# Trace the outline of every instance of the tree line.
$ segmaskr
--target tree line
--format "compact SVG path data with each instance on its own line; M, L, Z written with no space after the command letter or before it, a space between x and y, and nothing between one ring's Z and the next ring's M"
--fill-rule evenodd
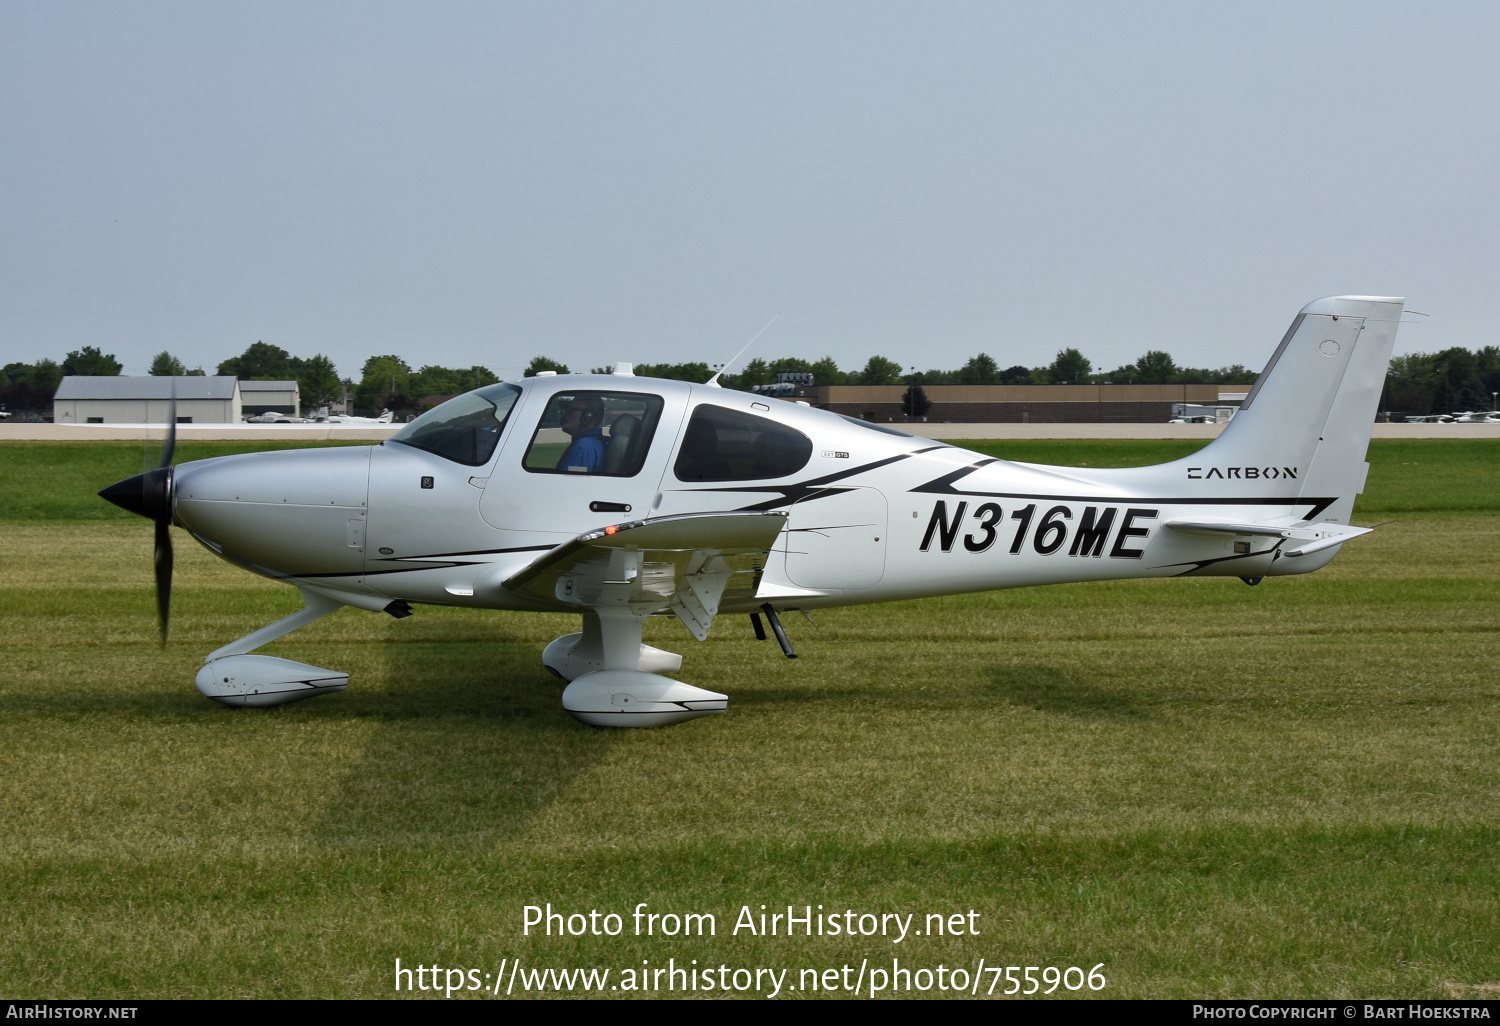
M720 381L727 387L744 389L777 382L778 373L811 373L818 385L1049 384L1109 383L1113 384L1252 383L1257 373L1237 364L1212 370L1178 366L1168 352L1151 350L1134 362L1109 371L1095 372L1091 361L1074 347L1059 351L1051 364L1034 368L1018 365L1004 368L990 355L980 352L956 370L917 370L880 355L870 357L861 369L842 370L831 356L814 361L790 356L773 360L751 359L739 373L722 375ZM706 363L636 364L633 371L638 375L705 382L712 372ZM543 369L569 373L566 365L539 355L525 371L527 377ZM593 368L595 372L607 373L609 368Z
M872 356L860 370L843 371L828 357L814 363L791 358L769 362L752 360L741 376L749 384L771 383L780 371L810 371L819 384L896 384L919 385L954 384L1086 384L1090 383L1133 384L1213 383L1230 384L1254 381L1255 373L1238 364L1216 369L1179 367L1167 351L1149 350L1136 361L1108 371L1096 371L1091 361L1075 348L1060 349L1050 364L1037 367L1014 365L1002 368L997 360L983 351L968 359L960 368L950 370L906 368L886 357Z
M303 359L264 341L256 341L241 354L218 363L215 374L249 380L297 380L304 412L343 402L347 393L357 411L375 413L385 408L410 415L432 405L432 397L446 397L501 380L486 367L451 368L428 364L414 370L400 355L372 356L365 361L359 381L340 377L331 358L321 353ZM0 400L8 409L50 412L54 395L64 375L118 376L123 366L114 356L87 345L67 355L61 363L46 358L31 364L12 363L0 368ZM205 376L204 368L187 369L179 358L165 350L153 358L148 374L155 376Z
M32 363L13 362L0 369L0 401L10 410L45 410L50 412L53 397L63 377L69 375L118 375L123 367L112 355L104 354L97 347L85 346L78 350L69 352L61 363L45 358Z
M452 368L428 364L414 370L404 358L396 355L379 355L366 358L358 381L340 378L331 359L323 354L301 359L280 348L258 340L241 355L219 363L216 373L246 380L297 380L304 410L313 411L319 407L343 402L347 393L355 410L372 414L388 408L397 413L419 412L428 398L451 396L501 380L486 367Z
M812 361L796 357L751 359L740 371L720 376L724 387L743 389L775 383L779 373L811 373L816 384L1206 384L1249 385L1257 374L1239 364L1213 369L1180 367L1166 351L1149 350L1134 362L1101 372L1077 348L1065 348L1046 367L1002 366L992 356L980 352L955 370L917 370L880 355L871 356L861 368L844 370L831 356ZM331 359L322 353L304 358L259 340L239 355L217 364L216 373L249 380L297 380L305 411L339 402L349 393L356 411L372 414L388 408L401 415L420 412L440 399L500 380L484 366L457 368L428 364L414 369L402 356L391 354L368 357L357 381L339 376ZM1488 346L1474 352L1457 346L1437 353L1400 355L1391 361L1380 408L1409 416L1495 408L1494 393L1500 392L1500 347ZM0 402L12 410L48 410L63 375L119 375L122 363L97 347L84 346L59 361L44 359L31 363L10 363L0 369ZM715 370L705 362L634 365L636 375L705 382ZM202 375L202 367L190 370L177 357L163 350L151 361L150 375ZM525 377L544 371L570 373L566 364L540 354L525 368Z
M1459 347L1449 348L1434 354L1412 354L1393 358L1388 371L1380 408L1412 415L1424 415L1471 411L1489 411L1497 409L1496 393L1500 393L1500 347L1486 346L1475 352Z

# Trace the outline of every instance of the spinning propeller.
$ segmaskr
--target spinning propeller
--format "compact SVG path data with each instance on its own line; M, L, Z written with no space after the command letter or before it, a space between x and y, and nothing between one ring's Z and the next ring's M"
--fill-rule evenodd
M161 643L165 647L168 631L173 552L169 529L173 513L174 472L171 465L175 450L176 422L175 384L174 384L159 466L134 477L117 482L98 493L100 497L124 509L155 521L155 537L154 556L158 615Z

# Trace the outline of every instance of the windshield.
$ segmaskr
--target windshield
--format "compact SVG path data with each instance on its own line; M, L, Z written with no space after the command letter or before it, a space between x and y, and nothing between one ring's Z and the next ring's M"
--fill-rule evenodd
M481 466L493 455L505 422L521 393L517 386L501 383L474 390L445 402L419 417L393 436L390 440L428 451L466 466Z

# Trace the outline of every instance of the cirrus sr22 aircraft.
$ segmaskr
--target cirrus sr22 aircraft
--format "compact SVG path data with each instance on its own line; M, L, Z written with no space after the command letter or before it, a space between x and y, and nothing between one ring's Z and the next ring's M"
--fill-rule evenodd
M582 722L602 726L655 726L726 711L728 697L672 679L683 658L641 642L645 617L672 614L700 641L721 614L749 614L760 637L764 618L790 657L778 612L1063 582L1182 576L1233 576L1249 582L1318 570L1363 529L1348 524L1368 468L1364 460L1404 299L1348 296L1315 300L1300 311L1233 420L1213 443L1184 460L1133 469L1062 468L1004 461L801 405L706 385L614 375L543 376L476 389L427 412L380 445L233 455L172 466L170 434L160 468L112 485L100 496L156 522L158 607L165 641L171 572L170 523L231 563L299 588L305 608L208 654L195 683L205 696L232 706L271 706L346 688L348 675L252 651L344 605L405 618L419 604L577 613L582 629L549 643L541 660L567 684L562 706Z

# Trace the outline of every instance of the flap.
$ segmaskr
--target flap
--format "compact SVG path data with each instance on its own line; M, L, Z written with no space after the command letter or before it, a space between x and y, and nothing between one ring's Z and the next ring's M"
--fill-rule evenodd
M768 554L786 523L785 512L750 511L684 514L626 523L593 530L548 552L501 583L505 590L564 609L628 605L641 614L667 609L680 594L691 596L690 603L716 608L722 597L753 598Z

